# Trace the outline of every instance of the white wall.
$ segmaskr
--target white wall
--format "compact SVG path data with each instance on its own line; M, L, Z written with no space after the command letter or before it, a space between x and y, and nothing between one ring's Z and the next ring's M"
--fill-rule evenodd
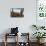
M30 26L33 24L36 24L36 0L0 0L0 34L1 34L7 31L7 32L10 31L9 28L18 26L19 27L19 31L22 32L30 32L31 36L32 34L33 31L32 31ZM10 8L24 8L24 17L20 18L11 18L10 15Z

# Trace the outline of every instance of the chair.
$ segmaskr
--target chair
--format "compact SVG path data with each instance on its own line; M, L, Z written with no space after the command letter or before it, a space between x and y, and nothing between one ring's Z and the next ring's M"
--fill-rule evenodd
M19 46L30 46L29 37L29 33L21 33L21 37L23 37L21 39L25 41L23 41L19 42ZM24 40L24 39L25 39L26 40Z
M14 37L12 36L17 36L17 39L15 37L15 41L16 39L17 41L16 43L16 46L18 46L18 32L18 27L15 28L11 28L11 33L5 33L5 46L7 46L8 42L7 43L7 38L13 37L12 38Z
M10 36L16 36L17 36L17 37L17 38L14 39L17 40L16 43L16 45L14 46L18 46L18 35L19 34L15 35L17 34L12 34L6 33L5 36L5 46L7 46L8 45L7 38L10 38Z

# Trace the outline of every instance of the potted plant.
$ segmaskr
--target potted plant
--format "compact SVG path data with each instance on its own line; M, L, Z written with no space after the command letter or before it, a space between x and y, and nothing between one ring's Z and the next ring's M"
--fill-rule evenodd
M39 41L43 38L46 38L43 36L46 36L45 34L46 34L45 32L36 32L33 34L37 39L38 43L42 43Z

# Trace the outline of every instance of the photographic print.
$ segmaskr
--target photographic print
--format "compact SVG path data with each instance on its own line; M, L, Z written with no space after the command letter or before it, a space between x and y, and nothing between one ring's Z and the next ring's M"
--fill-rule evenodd
M24 17L24 8L11 8L11 17Z

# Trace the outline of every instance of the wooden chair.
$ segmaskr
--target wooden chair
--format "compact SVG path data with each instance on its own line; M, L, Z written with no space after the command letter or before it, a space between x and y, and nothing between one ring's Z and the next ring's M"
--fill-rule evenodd
M21 33L22 40L25 39L26 39L26 41L20 43L20 46L23 46L21 45L26 46L30 46L29 37L29 33ZM26 37L27 38L25 38L25 37Z
M6 33L5 36L5 46L9 45L8 44L7 39L8 37L6 36L17 36L17 41L15 46L18 46L18 34L14 34ZM15 39L16 39L16 38L15 37Z

